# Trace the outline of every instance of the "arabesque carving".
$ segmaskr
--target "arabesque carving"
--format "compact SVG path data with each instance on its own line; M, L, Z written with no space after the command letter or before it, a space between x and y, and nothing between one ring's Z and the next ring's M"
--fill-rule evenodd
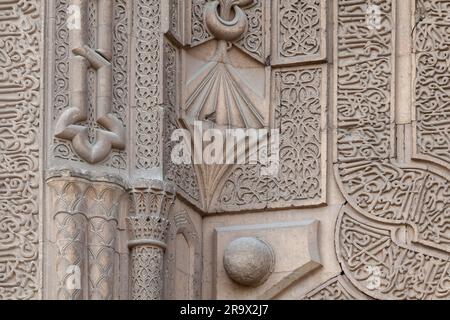
M39 133L41 109L40 79L41 66L40 55L40 42L42 30L41 18L41 1L35 0L26 1L13 0L0 2L0 300L19 300L38 299L41 293L39 263L39 222L40 218L39 199Z
M344 276L340 275L329 280L315 289L305 295L301 300L366 300L368 297L359 292L357 289L352 286L348 279Z
M449 180L446 173L439 173L430 167L394 158L396 154L395 140L402 138L395 131L396 113L393 93L403 84L395 83L394 63L395 53L393 43L395 28L394 12L399 3L392 1L356 3L346 0L341 0L337 2L336 77L336 129L335 134L336 176L342 192L352 208L346 207L342 210L336 229L336 244L338 257L346 275L353 284L370 297L380 299L448 299L448 260L450 251L448 226L450 222L445 213L449 210L448 197ZM375 12L379 11L380 19L373 19L379 23L373 26L367 5L377 6ZM365 26L355 27L355 15L368 21ZM420 79L416 84L416 92L422 89ZM439 108L438 104L429 104L428 108Z

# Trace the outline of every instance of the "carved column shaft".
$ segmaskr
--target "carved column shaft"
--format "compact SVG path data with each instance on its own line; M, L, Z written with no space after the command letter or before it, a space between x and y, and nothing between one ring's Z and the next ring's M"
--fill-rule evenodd
M169 221L167 217L171 207L175 199L175 193L174 189L170 184L166 184L159 181L151 181L145 185L139 186L132 189L130 193L133 199L134 209L134 214L128 218L130 233L130 239L129 246L131 253L131 298L134 300L158 300L162 298L163 278L163 264L164 252L166 248L166 238L169 227Z
M122 187L113 183L93 181L86 178L59 176L49 179L48 184L52 193L51 207L56 229L55 233L56 275L56 299L79 300L85 299L96 300L112 300L114 296L114 272L118 218L123 191Z

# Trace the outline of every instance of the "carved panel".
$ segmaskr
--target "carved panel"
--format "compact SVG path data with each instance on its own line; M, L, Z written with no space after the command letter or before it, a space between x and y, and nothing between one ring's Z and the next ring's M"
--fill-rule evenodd
M267 45L269 37L270 23L268 13L270 10L270 1L264 0L242 0L235 3L243 8L248 20L248 26L245 33L237 39L233 39L233 44L254 58L262 63L266 63L266 59L269 54ZM191 46L196 46L215 38L205 23L205 9L208 2L217 2L221 5L227 6L227 0L190 0L190 9L191 14L190 21L191 28L190 29L191 34L190 39Z
M184 45L185 44L184 39L185 29L184 31L185 25L185 4L186 0L169 0L169 31L178 42Z
M450 299L450 290L448 284L450 277L450 263L447 255L435 254L431 251L422 252L405 244L401 243L401 239L395 239L398 231L387 225L378 224L366 219L358 218L348 209L344 208L337 225L338 229L336 241L338 253L338 257L345 272L351 279L354 285L368 295L378 299L415 299Z
M273 73L275 92L274 128L280 128L280 170L277 178L260 176L261 166L247 165L238 167L229 175L222 190L218 200L220 208L226 210L260 208L268 207L272 208L309 205L317 205L325 202L326 194L326 73L326 67L298 67L278 70Z
M96 1L97 6L93 1L73 0L70 4L79 11L80 26L72 26L69 30L71 56L69 62L69 107L62 112L55 125L55 136L60 139L71 141L73 150L84 160L92 164L101 162L109 156L112 149L125 149L125 132L122 124L111 112L113 94L112 89L112 68L111 61L113 53L112 42L112 19L113 7L112 2L101 0ZM99 33L93 36L93 29ZM88 31L88 38L84 38ZM82 124L87 121L86 125Z
M443 1L417 0L415 39L414 44L416 56L415 105L415 133L416 139L414 144L416 157L437 162L450 168L450 141L448 134L450 128L446 120L450 113L448 105L450 100L449 77L450 70L449 66L450 60L449 54L450 42L448 34L448 18L450 14L450 3Z
M178 87L179 83L178 79L179 61L179 50L166 39L164 46L164 105L165 128L164 135L164 141L165 145L164 150L164 171L166 179L176 184L180 193L186 198L197 203L200 201L200 193L195 170L193 166L185 164L177 165L172 162L171 155L175 143L171 141L171 137L174 130L180 128L178 121Z
M127 127L128 83L128 45L129 29L128 19L129 11L125 0L114 0L112 7L113 12L111 16L113 25L109 33L112 37L112 57L110 62L112 69L112 97L111 114L123 127ZM51 84L53 95L53 108L51 118L52 122L56 122L62 115L70 109L69 95L69 82L71 51L69 45L69 32L68 23L72 15L77 13L69 10L70 0L57 0L53 2L55 15L54 38L49 44L53 49L53 58L54 62L52 70ZM86 87L84 99L87 99L86 120L79 123L87 128L88 140L93 143L95 139L95 133L97 129L103 129L95 121L96 100L94 96L96 88L96 71L86 71ZM56 137L51 146L51 154L55 160L52 165L69 160L82 165L86 161L76 153L71 143ZM97 19L97 10L96 1L89 1L87 6L82 8L85 12L88 30L86 39L88 46L97 47L96 23ZM127 165L127 152L113 149L101 165L107 167L125 170ZM54 128L49 128L53 136Z
M372 298L383 299L448 299L448 261L450 249L448 227L450 222L446 217L449 180L446 173L437 173L434 169L414 163L400 163L394 159L396 151L395 142L408 143L395 135L394 126L395 107L392 97L396 88L394 84L394 46L388 45L394 41L395 12L394 1L385 1L381 4L369 2L355 4L351 1L341 0L337 2L336 75L336 129L335 133L336 177L341 190L350 206L343 209L336 227L336 242L338 258L348 279L360 290ZM368 5L375 6L374 12L380 12L373 26ZM423 84L423 76L419 72L416 84L416 95L419 84ZM430 111L439 108L438 104L429 104ZM367 23L363 25L354 16L359 16Z
M299 63L307 61L321 60L325 59L326 53L326 39L325 35L326 25L326 1L320 0L305 1L301 0L288 1L282 0L275 0L272 5L273 33L273 42L272 65Z
M338 276L331 279L326 282L310 292L303 297L302 300L360 300L367 299L367 296L365 296L352 286L348 279L344 276Z
M322 267L322 259L319 250L319 221L314 219L307 219L299 221L253 225L241 225L216 228L214 232L214 266L215 264L213 283L214 299L272 299L294 283ZM241 250L246 252L245 256L252 256L259 261L258 267L252 266L254 260L238 259L234 265L235 269L235 276L240 276L241 279L247 279L253 276L256 272L260 271L259 266L267 263L271 265L270 271L266 276L263 282L246 286L237 283L235 279L229 277L229 271L225 267L225 256L230 244L237 239L242 241ZM260 260L258 258L262 252L261 247L256 253L251 249L255 247L255 241L270 248L271 253ZM289 247L282 241L284 237L295 240L295 248ZM269 263L268 259L273 260Z
M13 0L0 3L0 146L0 300L9 299L35 299L39 297L40 275L38 259L39 255L39 152L40 98L40 72L41 68L40 53L41 22L40 24L41 1L34 0L26 1Z
M267 17L270 6L270 1L264 0L256 0L244 9L248 19L248 30L242 37L235 42L235 45L243 50L261 62L266 64L266 57L268 56L267 43L270 27L270 21Z
M161 85L162 81L161 76L162 54L161 33L161 0L136 0L134 3L134 28L133 33L135 36L133 47L135 58L133 66L133 72L135 72L134 89L134 100L132 107L136 109L134 114L135 120L135 157L136 159L135 168L144 170L161 166L161 153L162 113L160 109L161 100Z
M366 21L366 2L356 5L349 1L341 1L338 8L337 41L336 53L339 64L337 90L337 119L338 129L336 138L337 152L337 160L341 162L386 159L392 156L394 152L393 143L395 138L393 132L394 114L391 106L392 56L393 52L392 39L393 22L391 13L392 5L391 1L385 1L380 8L383 17L379 28L374 30L366 26L358 27L361 21ZM366 47L373 47L373 50L367 50Z
M170 216L171 225L168 238L167 256L165 260L165 299L175 299L179 297L196 300L201 299L202 251L201 236L196 229L187 212L183 211ZM185 288L180 282L180 279L176 277L176 273L181 271L175 269L180 265L184 265L187 272L185 275L187 284ZM184 239L187 245L187 252L178 252L177 241L180 236ZM177 288L183 288L185 292L177 292ZM180 261L183 256L185 259Z
M204 8L205 5L208 0L188 0L190 4L190 11L191 15L188 19L190 22L190 44L194 46L202 43L211 39L212 37L203 22Z

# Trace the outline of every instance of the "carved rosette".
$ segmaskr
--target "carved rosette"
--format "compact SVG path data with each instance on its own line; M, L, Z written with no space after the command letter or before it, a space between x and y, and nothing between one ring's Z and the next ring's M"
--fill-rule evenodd
M169 227L168 213L175 200L175 187L170 183L165 183L157 180L146 182L132 188L130 192L132 198L134 214L127 219L129 227L130 235L129 247L131 252L131 298L134 300L158 300L162 298L163 278L163 264L164 252L166 248L166 239Z

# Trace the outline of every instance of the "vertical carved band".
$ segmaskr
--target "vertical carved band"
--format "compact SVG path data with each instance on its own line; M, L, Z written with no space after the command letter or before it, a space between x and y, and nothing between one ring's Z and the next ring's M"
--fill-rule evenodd
M40 0L12 0L0 2L0 197L0 300L11 299L37 299L39 294L38 248L39 242L39 209L38 205L39 185L39 141L38 136L40 121L40 42L41 27L40 22Z
M129 247L131 251L131 282L132 280L131 296L133 300L158 300L162 298L163 278L163 263L164 253L166 246L166 239L169 226L168 214L175 199L175 189L173 185L159 181L151 181L135 187L130 192L133 200L134 208L134 215L129 217L128 221L130 232L130 238Z
M79 12L79 22L75 14L73 21L68 18L67 23L72 24L69 28L70 45L72 54L70 61L70 73L69 77L70 87L70 107L62 113L56 125L55 134L57 138L72 141L74 151L82 158L88 162L94 164L105 160L111 152L112 148L121 149L125 148L125 132L122 122L111 113L112 109L112 36L113 2L108 0L97 0L98 15L97 32L97 48L93 49L87 43L86 37L88 25L87 12L87 0L72 0L71 6L75 12ZM95 137L91 136L90 128L79 123L88 120L88 69L94 69L97 75L96 102L96 115Z
M134 100L133 105L136 109L135 119L136 123L136 161L135 168L145 170L161 166L161 154L162 118L159 106L161 102L161 92L160 88L161 82L162 49L161 22L161 0L136 0L134 3L134 27L135 41L133 50L135 51L135 69Z
M91 181L83 178L69 177L54 177L47 182L52 192L52 210L56 228L56 259L57 295L58 299L80 300L84 299L97 300L110 300L114 298L114 272L118 218L122 196L124 192L123 188L115 184L104 182Z
M448 285L450 265L448 260L450 248L447 213L450 208L447 192L450 179L430 168L414 163L405 164L393 160L396 153L395 114L398 107L394 103L393 95L402 84L395 84L395 46L389 45L395 41L396 10L401 1L384 0L379 2L369 0L356 3L350 0L338 0L336 4L337 25L336 52L336 110L335 152L337 163L335 167L338 184L349 205L342 208L336 229L336 240L337 255L345 274L353 285L370 297L378 299L448 299L450 292ZM431 103L425 107L432 113L437 110L439 104ZM424 76L418 73L418 79Z

